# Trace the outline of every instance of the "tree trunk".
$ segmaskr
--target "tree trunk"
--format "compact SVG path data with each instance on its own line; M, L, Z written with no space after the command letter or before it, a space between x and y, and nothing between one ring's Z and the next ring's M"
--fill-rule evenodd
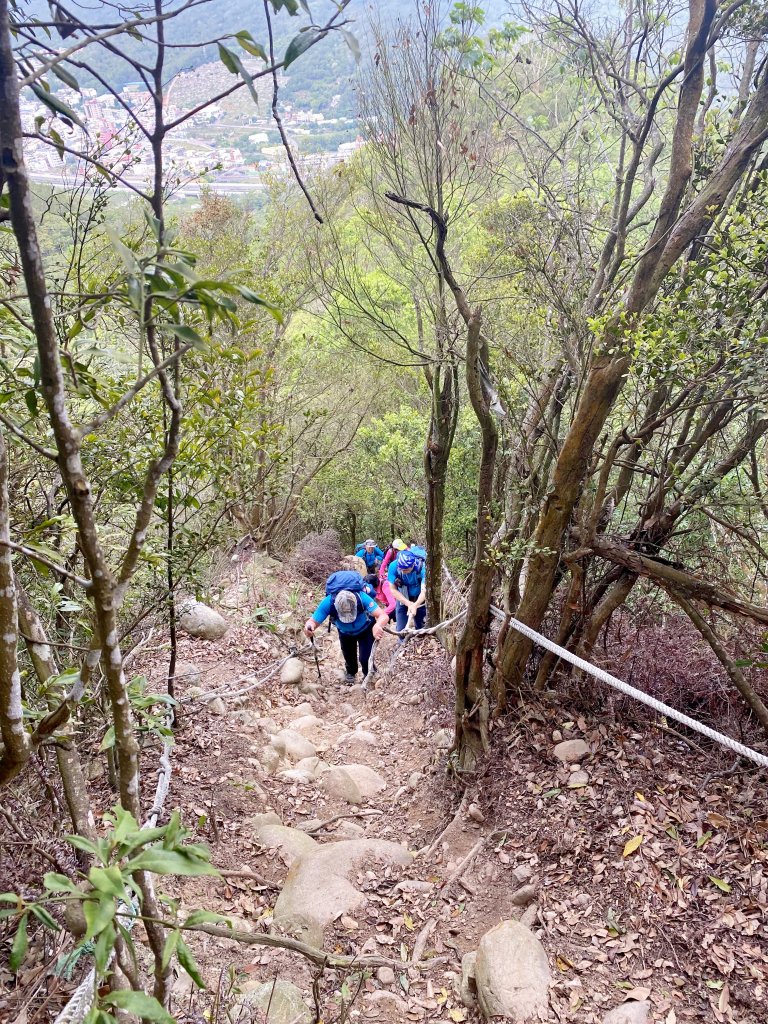
M458 369L452 362L438 367L431 376L432 405L429 429L424 456L424 465L426 484L426 511L425 544L427 553L426 580L426 601L428 621L432 624L440 623L442 616L442 585L443 533L447 471L457 421L459 404L458 383Z

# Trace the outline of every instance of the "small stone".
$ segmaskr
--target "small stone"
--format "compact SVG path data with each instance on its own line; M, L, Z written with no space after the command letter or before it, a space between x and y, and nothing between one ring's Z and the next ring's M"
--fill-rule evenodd
M552 741L559 744L563 739L563 733L559 730L554 730L552 733Z
M314 715L314 710L312 706L309 702L305 701L291 709L289 719L291 723L298 719L310 715Z
M485 820L485 816L477 803L471 803L468 808L468 816L474 821L478 823L483 823Z
M396 891L430 892L434 887L434 883L428 881L415 879L403 879L395 887Z
M577 789L586 787L589 783L589 774L583 770L578 770L571 773L567 784L569 789Z
M291 657L287 660L280 669L280 682L285 685L297 685L302 682L304 671L304 664L300 659Z
M377 969L377 977L380 983L384 985L392 985L395 981L395 974L392 968L387 966L383 966Z
M269 1024L311 1024L315 1016L302 999L301 991L293 984L280 980L262 983L246 982L242 987L241 1003L255 1005L265 1013L269 1007Z
M432 741L433 745L439 749L449 750L453 743L453 733L450 729L444 728L436 731L433 736Z
M342 927L349 931L355 931L359 930L359 926L357 921L347 915L343 915L340 919L340 923Z
M646 1024L650 1009L650 1003L646 1001L635 1002L629 1001L613 1009L606 1014L603 1019L603 1024Z
M579 761L590 753L590 749L588 745L584 740L578 739L566 740L557 744L554 748L553 753L556 758L562 762L567 764Z
M533 928L534 924L537 922L539 910L538 904L532 902L525 910L520 919L521 924L528 928Z
M477 989L475 971L475 967L477 955L475 950L464 955L461 962L462 972L460 987L460 995L461 1001L465 1007L472 1009L477 1005Z
M513 905L521 908L526 907L533 901L536 895L536 887L533 885L525 885L513 894L511 901Z
M217 696L208 702L207 707L210 712L216 715L225 715L227 712L227 708L225 703L222 698Z
M421 772L415 771L409 776L408 783L408 788L413 791L417 790L424 776Z
M187 662L178 662L175 667L174 676L175 683L181 683L186 689L187 695L191 695L191 688L195 688L200 687L202 680L202 675L201 671L195 664Z
M284 729L270 738L270 743L278 752L281 757L285 757L295 762L311 757L316 756L316 748L308 739L292 729Z
M343 820L338 823L336 830L335 828L334 837L345 839L359 839L365 837L365 828L357 822Z
M528 882L533 876L533 870L530 865L526 863L519 864L512 871L512 875L515 880L521 884Z

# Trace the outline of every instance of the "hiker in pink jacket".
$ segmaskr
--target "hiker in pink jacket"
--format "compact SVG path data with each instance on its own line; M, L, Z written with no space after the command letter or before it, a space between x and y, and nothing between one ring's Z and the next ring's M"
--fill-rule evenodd
M401 538L395 538L387 549L379 569L379 588L381 595L381 599L385 606L385 611L391 620L395 615L396 601L392 593L388 579L388 569L391 563L398 555L402 551L406 549L406 545Z

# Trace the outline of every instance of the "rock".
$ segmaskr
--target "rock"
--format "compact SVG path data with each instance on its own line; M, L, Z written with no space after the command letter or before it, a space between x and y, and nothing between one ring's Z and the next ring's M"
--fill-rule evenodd
M529 881L533 876L533 870L530 865L526 863L519 864L512 871L512 876L518 883L523 884Z
M280 672L280 682L285 685L297 685L302 682L304 673L304 664L299 658L291 657L282 666Z
M315 781L309 772L295 768L288 768L279 771L275 776L282 781L290 784L307 785Z
M278 849L285 863L289 866L298 858L307 853L311 853L318 849L316 841L301 830L283 825L279 818L273 812L251 816L246 823L252 828L254 836L257 842L267 849Z
M207 703L208 710L212 713L218 715L225 715L227 712L227 708L225 703L221 697L216 696Z
M647 1000L638 1002L626 1002L608 1012L603 1019L603 1024L646 1024L650 1010L650 1004Z
M533 885L525 885L518 890L513 894L511 901L513 905L522 908L526 907L535 899L536 893L536 887Z
M370 992L364 992L363 997L364 1003L398 1015L388 1019L392 1020L406 1021L409 1008L408 1004L402 999L392 992L381 989Z
M404 879L395 886L396 891L430 892L434 887L434 883L425 880L411 879Z
M528 928L532 928L538 919L539 908L537 903L532 903L525 910L520 919L520 923Z
M316 1017L303 1000L301 992L294 984L280 980L262 983L246 982L242 987L241 1004L254 1005L265 1012L269 1006L269 1024L311 1024Z
M346 930L351 931L355 931L359 930L359 925L357 921L347 915L342 915L339 920L342 927Z
M424 777L422 773L415 770L409 777L408 782L408 788L413 791L417 790L421 782Z
M226 633L229 627L227 620L218 612L202 603L193 600L182 603L178 624L183 631L194 637L209 640L221 639Z
M352 804L361 804L363 800L373 798L386 787L386 783L378 773L363 765L352 764L333 767L323 774L320 780L320 784L328 794Z
M519 922L506 920L484 934L479 944L475 967L479 1004L486 1018L500 1016L518 1024L543 1017L547 1011L550 973L546 954L540 942L530 930Z
M313 715L307 715L296 719L292 719L290 723L290 729L299 733L315 742L319 742L321 738L320 733L323 727L323 721L319 718Z
M333 746L335 747L354 751L355 749L360 750L370 749L378 744L378 738L372 733L361 729L357 729L350 732L344 733Z
M352 914L366 905L367 899L348 879L362 869L376 865L408 865L412 858L404 847L388 841L375 839L358 839L317 846L316 850L300 857L292 864L274 908L273 917L273 929L290 934L316 947L322 946L324 929L343 914Z
M461 962L462 972L460 987L460 997L464 1006L471 1009L475 1007L477 1003L477 988L475 971L477 952L473 951L464 955Z
M589 783L589 775L586 771L578 770L570 774L567 785L569 789L577 789L586 787Z
M566 764L580 761L584 757L590 754L590 749L587 743L580 739L560 741L553 749L553 754L557 759Z
M291 723L300 718L310 715L314 715L314 710L312 706L309 702L306 701L290 709L289 720Z
M334 835L344 839L358 839L365 836L365 828L357 822L343 820L338 823Z
M267 746L258 754L258 759L268 774L272 774L278 770L283 762L281 757L277 750L271 746Z
M316 749L313 743L296 731L291 729L284 729L271 737L270 743L281 757L285 757L294 762L316 755Z
M317 778L324 772L329 770L330 766L325 762L316 756L300 759L295 766L297 770L308 773L311 778Z
M392 968L387 966L383 966L377 969L376 976L380 983L386 985L392 985L395 981L395 974Z
M432 741L433 745L439 749L450 749L453 743L453 733L450 729L444 728L436 731L433 736Z
M483 823L485 820L485 816L477 803L471 803L468 808L468 816L474 821L478 823Z
M175 667L174 679L177 683L181 683L186 689L186 693L190 694L189 687L200 687L202 682L202 672L195 664L187 662L178 662Z

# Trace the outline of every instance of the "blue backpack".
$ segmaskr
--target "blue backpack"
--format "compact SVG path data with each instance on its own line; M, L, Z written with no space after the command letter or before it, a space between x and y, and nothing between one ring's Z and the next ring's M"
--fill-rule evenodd
M334 621L338 618L335 607L335 596L343 590L346 590L356 594L358 611L358 616L363 610L362 602L360 596L365 590L365 582L358 572L347 570L333 572L328 578L326 584L326 596L334 597L329 618Z

